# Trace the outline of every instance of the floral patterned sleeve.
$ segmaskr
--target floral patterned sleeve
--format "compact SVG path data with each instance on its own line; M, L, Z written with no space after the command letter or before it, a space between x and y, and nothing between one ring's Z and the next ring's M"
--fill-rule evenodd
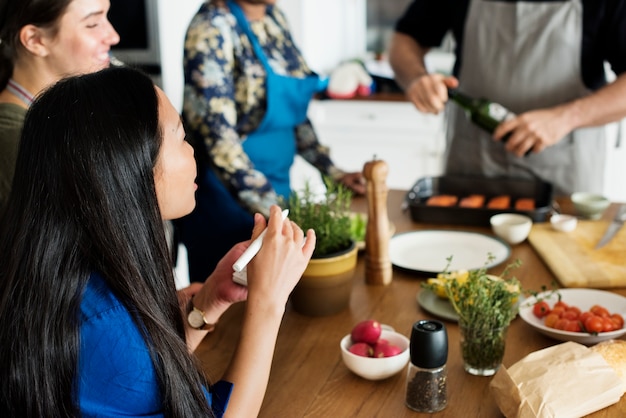
M278 196L264 175L255 169L243 149L242 142L247 134L254 131L261 122L265 113L265 70L255 55L247 37L240 32L232 15L224 8L211 4L204 4L192 21L187 31L184 52L184 70L185 80L183 114L188 135L195 144L199 159L210 159L217 174L245 207L251 212L269 213L269 206L278 202ZM268 8L269 16L262 22L253 22L251 26L263 48L271 57L270 62L274 71L299 77L312 73L292 41L284 15L275 7ZM338 179L343 172L335 168L329 155L329 149L320 144L309 120L296 127L297 152L307 161L323 173Z
M269 215L269 206L277 202L278 198L265 176L254 169L241 144L243 139L238 130L251 131L250 124L255 114L242 115L237 105L236 88L235 47L240 41L234 35L232 16L218 10L203 6L191 23L186 34L184 53L185 80L183 113L188 134L194 143L204 144L204 147L196 147L197 152L206 151L198 158L212 161L217 174L250 212L259 212Z

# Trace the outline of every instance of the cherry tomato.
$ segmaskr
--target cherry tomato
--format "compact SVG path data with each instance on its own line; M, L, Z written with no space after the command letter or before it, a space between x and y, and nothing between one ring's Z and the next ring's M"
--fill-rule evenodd
M550 308L549 304L545 301L539 301L535 303L533 307L533 311L534 315L538 318L542 318L549 314L550 312Z
M564 330L566 331L573 332L581 332L582 330L580 323L578 320L570 320L566 325Z
M577 320L579 317L579 312L572 310L569 308L561 314L561 318L563 318L571 320Z
M584 326L584 324L588 317L595 316L595 315L589 311L584 311L586 312L581 313L578 319Z
M615 313L611 315L611 318L616 326L616 329L622 329L624 325L624 320L622 316L619 314Z
M550 328L554 328L554 326L559 319L559 315L554 313L550 313L545 317L544 322L545 326Z
M594 316L590 317L585 321L584 326L585 330L590 333L597 333L602 332L603 328L603 322L602 318L594 315Z
M561 306L556 306L552 308L551 312L554 313L555 313L561 317L561 315L565 312L565 308Z
M558 330L566 330L566 329L569 325L571 321L567 319L561 318L559 318L554 325L554 328Z
M603 317L608 317L610 316L608 310L605 308L599 305L593 305L590 309L591 312L598 316Z
M615 330L615 325L613 321L610 317L602 317L603 325L602 333L603 332L609 332Z
M568 310L566 309L570 306L568 304L560 300L555 303L554 308L561 307L565 309L563 310Z
M569 312L574 312L578 317L581 313L581 309L575 306L571 306L571 305L565 310Z

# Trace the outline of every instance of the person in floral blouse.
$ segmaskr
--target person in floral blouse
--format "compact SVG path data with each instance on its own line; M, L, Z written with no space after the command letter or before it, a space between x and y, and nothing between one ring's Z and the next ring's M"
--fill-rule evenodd
M233 244L250 236L254 213L258 212L268 216L271 204L286 204L290 191L289 170L297 153L325 175L346 185L359 195L366 192L361 172L347 173L336 167L330 157L328 148L320 144L306 113L310 100L323 84L318 76L310 70L293 41L284 15L274 4L276 0L209 0L202 5L188 27L185 41L184 58L185 79L183 117L188 138L194 147L198 164L198 193L196 210L176 223L178 236L187 249L191 281L202 281L209 275L217 262Z

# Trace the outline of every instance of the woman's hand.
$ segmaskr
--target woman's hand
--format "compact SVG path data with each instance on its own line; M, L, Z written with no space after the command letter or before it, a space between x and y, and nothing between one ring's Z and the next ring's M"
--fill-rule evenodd
M261 249L247 267L248 297L239 343L223 378L235 384L228 407L228 416L257 416L262 403L269 376L276 340L284 312L288 296L298 282L312 255L316 238L312 230L307 231L306 242L304 242L304 233L294 222L282 220L281 211L278 206L272 206L266 232ZM265 222L261 217L255 215L254 239L264 230Z
M220 317L232 304L246 300L248 292L247 288L233 282L233 265L240 256L250 244L250 240L236 245L222 258L211 275L207 279L203 284L192 284L193 289L187 291L187 294L195 289L193 300L194 306L204 312L205 319L210 323L217 323Z
M299 280L306 267L315 247L316 238L313 230L308 230L305 243L304 234L300 227L287 219L283 222L280 208L272 205L266 233L261 249L255 258L249 263L247 271L249 299L254 296L256 302L274 305L283 309L289 295ZM255 216L255 226L253 232L253 240L265 229L265 222L262 216Z
M364 177L361 172L355 172L351 173L346 173L338 180L356 194L361 195L365 194L366 190L366 182Z

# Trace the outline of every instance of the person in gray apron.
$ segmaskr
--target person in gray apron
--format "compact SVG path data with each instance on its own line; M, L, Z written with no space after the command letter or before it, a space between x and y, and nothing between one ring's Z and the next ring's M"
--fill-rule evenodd
M267 216L270 204L288 201L290 191L290 169L296 154L302 152L303 140L296 130L303 127L314 133L307 120L307 110L310 100L323 84L317 75L308 70L306 76L298 77L275 68L269 60L285 61L285 67L292 65L287 58L277 55L296 57L297 50L288 46L289 36L278 39L276 49L262 44L259 37L278 36L274 33L255 34L246 12L254 9L271 21L257 20L270 26L269 31L281 31L281 16L269 0L258 2L229 0L224 2L207 2L202 5L188 32L188 39L193 39L202 29L201 40L206 35L206 45L200 41L196 47L190 40L186 48L187 55L185 101L183 113L187 131L194 145L198 162L198 187L196 208L191 214L175 222L179 239L187 247L190 281L204 281L225 253L236 243L250 238L253 224L253 213L259 211ZM233 116L223 107L221 99L237 102L244 93L237 90L239 85L233 86L233 97L227 98L213 94L225 90L229 82L235 84L237 78L244 78L248 94L257 94L260 88L248 88L258 82L264 84L264 97L256 97L252 110L244 108L250 104L244 100L232 106L237 113L235 126L229 124L228 118ZM324 163L316 166L327 174L338 174L335 179L352 186L355 191L363 193L364 189L361 173L345 173L335 168L325 150ZM255 63L242 69L233 64L232 74L225 70L210 71L216 66L232 64L218 61L229 54L236 56L235 61ZM225 143L215 136L237 136L229 143L227 154L241 156L237 163L225 162L220 149ZM224 45L213 57L207 51L220 41ZM251 46L249 51L243 48L239 52L233 45L242 46L245 38ZM261 120L257 122L251 115L261 108L263 112ZM240 182L229 170L245 172ZM246 194L263 197L251 204L252 198L245 201ZM264 80L247 72L264 72ZM208 144L205 137L213 135L214 144ZM309 162L321 161L319 157L313 155ZM217 74L224 74L224 79L216 82ZM212 85L218 86L213 90L201 90ZM227 25L232 25L238 33L232 33ZM252 187L243 187L245 182L252 183Z
M540 179L553 183L556 194L569 194L575 191L602 192L606 149L604 124L626 117L626 74L626 9L625 2L605 1L599 3L612 3L615 10L591 6L588 0L548 1L505 1L467 0L463 2L440 1L434 4L416 0L398 22L390 50L390 61L399 82L419 110L436 114L442 110L447 99L447 89L456 87L472 97L483 97L503 105L518 116L501 124L492 136L473 124L460 107L452 104L446 106L447 133L446 174ZM424 53L449 29L458 41L454 76L427 74L423 61ZM605 83L604 73L594 78L588 74L603 64L603 59L608 59L619 76L616 82L594 91ZM605 40L596 33L603 33L608 41L616 45L605 45L604 51L621 51L621 56L590 49L589 35L594 24L603 30L595 30L596 41ZM429 20L429 25L413 32L409 27L417 26L421 20ZM499 140L509 133L511 138L504 144ZM444 10L449 17L440 19ZM430 35L422 35L427 30L431 30Z

